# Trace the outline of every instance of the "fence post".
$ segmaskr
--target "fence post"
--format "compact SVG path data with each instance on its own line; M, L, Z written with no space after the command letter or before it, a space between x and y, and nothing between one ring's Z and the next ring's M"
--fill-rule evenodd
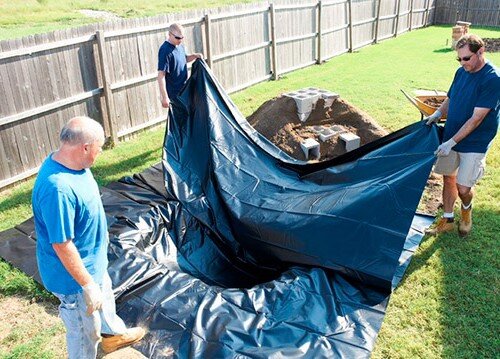
M424 27L426 27L428 23L429 10L430 4L430 0L426 0L426 4L425 8L426 8L424 15Z
M381 6L381 1L383 0L378 0L377 11L376 20L375 37L375 43L378 43L378 39L379 25L380 12Z
M399 22L400 14L400 4L401 0L398 0L397 3L397 13L395 27L394 37L397 37L398 31Z
M413 10L414 0L410 0L410 6L409 23L409 29L410 33L412 31L413 15Z
M211 22L210 15L206 13L205 18L205 25L206 45L206 51L207 63L210 68L212 68L213 63L212 59L211 48Z
M352 0L348 0L348 10L349 28L349 52L353 53L353 44L352 27L353 29L352 22Z
M277 58L277 53L275 25L275 14L274 3L271 3L270 6L271 31L272 51L272 64L273 80L277 80L278 79Z
M100 66L100 76L104 92L104 99L105 107L103 113L103 123L106 134L111 140L110 146L113 147L118 142L117 129L115 121L115 116L113 96L109 81L107 67L108 60L105 49L105 36L99 29L96 33Z
M319 0L317 5L318 11L318 16L317 37L318 40L317 45L317 49L318 53L317 58L317 64L321 64L322 62L322 55L321 57L322 49L322 0Z

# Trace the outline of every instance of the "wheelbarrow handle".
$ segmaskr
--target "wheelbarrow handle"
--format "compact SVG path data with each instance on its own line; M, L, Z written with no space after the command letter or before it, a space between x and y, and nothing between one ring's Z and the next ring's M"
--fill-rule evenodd
M405 95L405 96L419 111L423 116L427 116L427 114L421 110L421 109L418 105L414 98L412 97L402 89L399 90Z

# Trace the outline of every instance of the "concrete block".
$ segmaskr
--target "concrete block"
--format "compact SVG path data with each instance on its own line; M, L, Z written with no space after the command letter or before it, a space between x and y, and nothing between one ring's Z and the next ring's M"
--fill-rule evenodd
M323 98L327 106L331 105L335 97L338 97L338 95L325 90L321 90L313 87L308 87L310 88L306 88L283 94L286 96L294 99L296 103L298 116L301 122L305 122L314 108L318 99Z
M349 132L345 132L340 135L340 137L345 143L346 152L352 151L360 146L360 137L354 134Z
M305 89L307 94L312 98L314 105L321 96L322 95L318 92L320 91L319 89L310 87L310 88Z
M338 134L338 132L334 131L329 128L325 128L319 135L320 140L323 142L327 141L329 139Z
M332 125L334 126L324 126L323 125L324 129L319 135L319 137L322 142L324 142L332 137L340 134L346 132L346 131L342 126L336 125Z
M302 141L300 145L303 151L306 158L307 159L319 159L320 157L320 144L315 140L311 138L308 138L303 141Z
M318 90L319 95L324 99L333 98L337 98L340 96L337 93L331 92L327 90Z
M308 118L311 112L301 113L298 112L297 114L299 119L301 122L305 122Z
M316 126L312 126L312 131L318 134L322 132L325 128L324 126L318 125L314 125Z
M310 113L312 110L315 103L315 101L314 97L306 93L305 93L295 96L294 98L296 102L297 106L297 112L300 113Z

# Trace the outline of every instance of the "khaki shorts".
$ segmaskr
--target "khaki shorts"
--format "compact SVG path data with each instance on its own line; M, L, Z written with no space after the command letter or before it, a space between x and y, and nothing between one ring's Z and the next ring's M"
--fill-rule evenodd
M434 172L442 175L455 176L457 177L457 183L466 187L473 187L479 180L483 176L486 165L485 161L486 155L485 153L462 153L451 150L448 156L439 156L434 167Z

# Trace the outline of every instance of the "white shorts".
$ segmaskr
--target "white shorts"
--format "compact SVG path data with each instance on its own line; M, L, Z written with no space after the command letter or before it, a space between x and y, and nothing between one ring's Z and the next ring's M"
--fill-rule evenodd
M434 167L434 172L442 175L453 176L457 176L457 183L466 187L473 187L483 175L485 170L486 165L485 161L486 155L485 153L462 153L451 150L449 156L439 156Z

